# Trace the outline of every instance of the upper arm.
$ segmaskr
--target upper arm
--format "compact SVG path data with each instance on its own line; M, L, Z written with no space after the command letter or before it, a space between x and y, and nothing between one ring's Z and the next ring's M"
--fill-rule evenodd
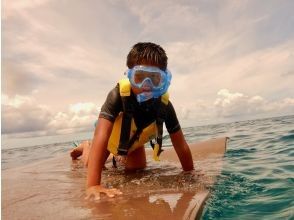
M98 121L97 125L95 129L94 138L97 138L99 140L104 140L104 139L108 141L109 138L111 134L113 126L113 122L104 118L99 118Z

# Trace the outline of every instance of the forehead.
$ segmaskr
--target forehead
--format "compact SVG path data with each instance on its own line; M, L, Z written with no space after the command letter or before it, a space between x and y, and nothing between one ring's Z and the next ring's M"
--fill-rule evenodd
M151 66L160 68L160 65L155 63L150 60L142 60L137 63L135 64L138 65Z

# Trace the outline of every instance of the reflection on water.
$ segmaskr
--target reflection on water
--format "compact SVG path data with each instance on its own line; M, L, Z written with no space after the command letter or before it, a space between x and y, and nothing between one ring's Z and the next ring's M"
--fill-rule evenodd
M197 203L197 201L202 201L207 195L207 191L199 193L193 192L185 192L179 193L171 192L149 193L137 195L131 194L126 195L121 198L110 199L106 199L95 203L89 201L88 204L92 209L93 217L96 219L103 219L107 218L112 219L158 219L160 218L165 219L184 219L189 219L188 217L193 215L193 211L201 207L195 206Z

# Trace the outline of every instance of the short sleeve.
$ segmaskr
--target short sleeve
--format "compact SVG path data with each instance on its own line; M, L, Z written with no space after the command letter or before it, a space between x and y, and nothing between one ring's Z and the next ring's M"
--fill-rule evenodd
M166 115L165 122L166 128L169 134L174 133L180 130L181 128L175 111L173 106L171 102L169 101L167 106L166 107Z
M117 86L109 92L109 93L101 109L101 111L99 115L99 118L104 118L112 122L114 122L120 111L121 113L122 109L122 103L121 98L119 92L119 86L117 83Z

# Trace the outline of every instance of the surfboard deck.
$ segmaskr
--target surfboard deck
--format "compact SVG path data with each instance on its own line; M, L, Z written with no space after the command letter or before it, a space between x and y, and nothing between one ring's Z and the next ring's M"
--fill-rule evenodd
M110 187L118 187L124 194L113 198L102 196L100 201L95 202L84 199L86 173L81 162L72 162L68 154L22 167L2 171L2 219L149 219L153 218L180 219L191 219L200 218L204 204L209 195L209 188L215 181L222 168L222 158L226 150L227 138L219 138L189 145L191 150L196 170L196 176L182 172L177 157L173 148L165 150L160 156L161 162L153 162L150 156L152 152L147 153L150 167L142 171L126 175L125 171L110 169L104 171L102 177L103 183ZM107 167L111 165L109 161Z

